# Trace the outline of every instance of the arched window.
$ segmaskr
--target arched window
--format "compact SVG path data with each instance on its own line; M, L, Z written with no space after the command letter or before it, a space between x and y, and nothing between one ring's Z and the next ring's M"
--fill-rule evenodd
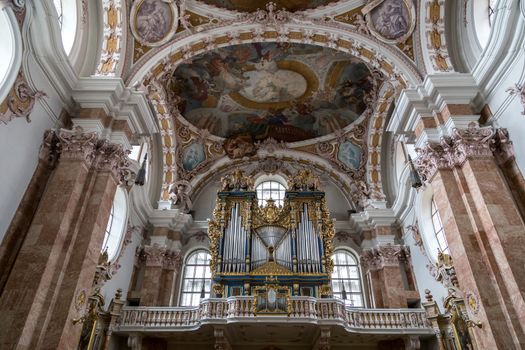
M431 215L434 234L436 244L439 251L446 254L450 254L447 241L445 236L444 231L443 225L438 211L435 202L432 197L431 208Z
M495 11L497 4L498 0L477 0L472 3L472 7L474 20L474 28L480 44L483 49L487 44L490 36L491 30L494 20Z
M107 251L109 261L114 260L117 256L119 251L126 226L127 214L127 206L126 193L122 188L118 187L114 199L106 229L102 251Z
M128 156L131 159L138 162L141 168L138 173L136 180L142 178L146 183L149 177L148 154L148 144L149 143L145 142L139 145L133 145Z
M12 64L14 56L14 39L12 30L9 18L6 12L2 10L0 13L0 31L5 34L2 35L2 40L0 40L0 52L3 52L0 56L0 86L2 86Z
M284 197L286 189L280 182L272 180L264 181L259 184L256 188L257 195L258 201L259 206L265 206L268 199L274 199L276 206L282 206L284 201Z
M199 305L200 300L204 298L209 298L210 294L211 280L211 272L209 264L211 257L208 251L201 249L193 252L188 256L185 262L184 271L181 287L181 306L195 306Z
M362 286L358 262L355 256L348 251L343 249L337 249L333 255L334 268L332 274L332 289L334 297L343 299L347 305L355 307L364 307Z
M22 40L18 26L16 17L11 7L7 6L3 7L0 6L0 31L2 34L2 38L0 41L0 103L2 103L7 96L17 77L22 60Z
M77 27L77 0L52 0L58 16L58 22L61 33L62 41L64 49L67 55L71 52L75 39Z

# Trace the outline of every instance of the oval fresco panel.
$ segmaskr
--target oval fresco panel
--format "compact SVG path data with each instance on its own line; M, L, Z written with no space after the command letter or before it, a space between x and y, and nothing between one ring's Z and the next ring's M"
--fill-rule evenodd
M362 158L362 149L357 145L350 141L344 141L339 147L337 155L337 159L341 162L347 167L355 170L359 168Z
M415 9L412 0L383 0L376 5L369 9L365 7L364 11L367 12L367 23L372 33L380 39L387 42L404 42L412 33L415 27Z
M221 48L196 56L191 63L178 65L169 84L170 96L183 117L199 129L207 129L211 134L226 138L241 134L251 134L255 141L271 137L279 141L290 142L306 140L328 134L346 127L358 119L367 108L366 99L374 86L373 78L366 64L353 56L327 48L303 44L256 43L237 45Z
M182 155L182 163L184 170L188 171L188 172L193 170L200 164L204 161L206 157L205 155L204 146L200 143L195 142L183 149Z
M140 43L150 46L159 46L170 40L177 28L178 11L175 5L157 0L137 0L133 5L131 12L131 29L134 36Z

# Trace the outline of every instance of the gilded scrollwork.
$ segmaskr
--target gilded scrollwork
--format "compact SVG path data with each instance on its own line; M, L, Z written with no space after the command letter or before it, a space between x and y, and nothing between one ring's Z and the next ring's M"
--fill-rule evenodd
M0 121L6 124L14 118L25 118L27 122L31 122L30 118L30 114L32 111L36 102L43 97L47 95L41 91L31 89L22 73L20 72L7 98L0 106Z

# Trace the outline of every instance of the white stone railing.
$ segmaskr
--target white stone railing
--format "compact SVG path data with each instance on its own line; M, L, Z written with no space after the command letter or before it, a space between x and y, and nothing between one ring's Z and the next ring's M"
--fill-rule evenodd
M339 325L351 332L372 333L433 334L427 320L425 311L421 309L363 309L346 307L341 300L333 299L319 299L308 297L291 297L291 311L289 315L253 315L253 296L242 296L225 299L204 299L197 307L124 307L115 331L120 332L172 332L197 329L205 324L247 323L265 321L275 323L283 322L290 323L316 323L324 325Z

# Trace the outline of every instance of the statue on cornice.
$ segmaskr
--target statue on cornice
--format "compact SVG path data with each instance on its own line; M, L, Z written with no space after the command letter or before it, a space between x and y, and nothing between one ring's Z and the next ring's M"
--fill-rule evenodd
M252 191L254 184L253 179L240 170L236 170L235 172L226 176L221 178L221 191Z
M515 84L515 86L511 87L506 90L511 96L516 95L520 97L520 102L524 110L523 110L521 114L525 116L525 84L519 85L521 84Z
M186 214L190 213L193 205L190 196L191 186L189 182L185 180L181 180L176 182L172 184L169 190L169 198L171 201L174 208L179 210Z

